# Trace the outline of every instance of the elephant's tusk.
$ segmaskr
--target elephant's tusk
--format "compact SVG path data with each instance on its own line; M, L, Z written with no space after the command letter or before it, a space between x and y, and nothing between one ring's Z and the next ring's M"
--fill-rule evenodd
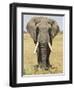
M37 43L34 50L34 55L36 52L37 48L39 44L39 42L37 42Z
M48 45L51 51L52 51L52 47L49 41L48 44Z

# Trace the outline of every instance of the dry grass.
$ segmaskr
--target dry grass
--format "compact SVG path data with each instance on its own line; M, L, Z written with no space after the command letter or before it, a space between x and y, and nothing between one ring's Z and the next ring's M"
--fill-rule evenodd
M51 67L48 71L40 70L42 69L36 70L34 69L34 65L37 65L37 58L36 54L33 53L34 49L35 46L33 41L31 37L28 33L24 33L23 36L23 41L24 41L23 45L24 43L23 48L24 48L23 53L23 74L25 75L40 74L46 74L50 73L50 74L54 73L54 74L58 73L62 73L63 71L63 34L59 33L54 39L53 41L53 45L52 48L53 46L53 51L50 56L50 59L49 57L51 64L55 67L52 69Z

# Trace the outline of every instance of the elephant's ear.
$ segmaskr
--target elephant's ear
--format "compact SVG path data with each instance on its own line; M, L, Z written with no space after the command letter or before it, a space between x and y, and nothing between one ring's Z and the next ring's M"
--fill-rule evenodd
M60 30L59 31L59 26L56 21L53 21L51 27L52 30L51 31L52 38L53 38L57 35Z
M35 43L36 41L36 24L34 18L32 18L27 24L26 28L29 33L34 41Z

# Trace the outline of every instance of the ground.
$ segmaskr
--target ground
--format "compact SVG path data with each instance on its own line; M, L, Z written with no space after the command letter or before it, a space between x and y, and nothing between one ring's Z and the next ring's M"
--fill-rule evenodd
M36 54L33 53L34 51L35 46L33 41L30 35L28 34L30 33L24 33L23 36L23 74L26 75L41 74L49 74L47 73L52 74L62 73L63 71L63 33L58 33L58 35L53 39L53 43L52 48L53 48L53 52L51 52L51 54L49 58L50 60L50 62L53 66L53 68L48 69L50 70L45 71L40 69L36 70L34 67L36 64L37 66L37 58Z

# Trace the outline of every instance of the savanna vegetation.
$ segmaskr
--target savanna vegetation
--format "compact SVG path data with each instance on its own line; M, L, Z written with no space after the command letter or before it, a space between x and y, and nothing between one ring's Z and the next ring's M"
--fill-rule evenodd
M53 68L48 68L50 69L46 71L45 69L45 71L40 69L35 69L34 66L37 65L37 55L33 53L34 51L35 45L29 33L23 33L23 74L26 75L42 74L53 74L62 73L63 71L63 33L58 33L58 35L53 39L53 43L52 48L53 48L53 52L51 52L51 54L49 58L51 63L53 66Z

